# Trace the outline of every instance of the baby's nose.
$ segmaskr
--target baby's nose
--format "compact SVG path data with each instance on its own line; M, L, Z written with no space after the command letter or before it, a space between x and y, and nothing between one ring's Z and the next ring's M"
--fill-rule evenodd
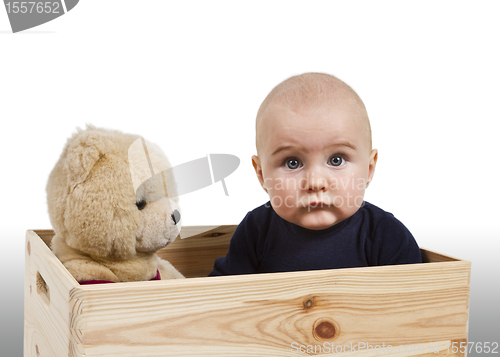
M319 182L317 183L313 183L308 186L308 190L311 191L325 191L326 189L326 184L323 183L323 182Z
M327 182L326 178L321 175L316 174L313 172L314 173L309 173L306 181L307 183L306 189L309 191L322 191L326 190L327 186Z
M181 218L180 212L176 209L171 215L171 217L175 225L180 221L180 216Z

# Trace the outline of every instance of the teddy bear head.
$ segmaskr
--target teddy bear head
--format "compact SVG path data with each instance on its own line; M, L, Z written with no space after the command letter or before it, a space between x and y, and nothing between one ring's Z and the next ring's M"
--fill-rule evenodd
M69 247L92 257L104 259L127 259L140 253L153 253L173 242L180 232L180 216L177 198L172 195L175 191L175 183L158 169L166 169L170 167L168 160L159 147L137 136L116 131L87 126L87 130L80 130L69 139L58 162L50 175L47 187L47 196L50 219L56 233Z

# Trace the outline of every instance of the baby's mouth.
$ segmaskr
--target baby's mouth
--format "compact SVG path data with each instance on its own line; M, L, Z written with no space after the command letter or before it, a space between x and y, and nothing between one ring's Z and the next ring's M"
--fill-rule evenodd
M332 207L334 206L332 198L331 199L328 195L322 194L311 194L313 195L303 197L299 200L300 204L303 208L311 209L316 208L325 208Z
M315 202L311 202L305 207L310 208L321 208L330 207L331 205L327 203L323 202L319 202L313 201Z

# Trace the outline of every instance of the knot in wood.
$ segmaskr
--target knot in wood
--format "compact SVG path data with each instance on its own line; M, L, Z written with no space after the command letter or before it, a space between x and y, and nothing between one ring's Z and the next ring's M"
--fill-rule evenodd
M310 309L314 304L314 300L310 298L306 300L303 303L304 308L306 309Z
M336 332L335 326L331 322L327 321L322 321L318 324L317 324L314 330L316 336L322 339L330 339L334 337Z
M222 233L218 233L217 232L213 233L209 236L213 237L217 237L222 235Z

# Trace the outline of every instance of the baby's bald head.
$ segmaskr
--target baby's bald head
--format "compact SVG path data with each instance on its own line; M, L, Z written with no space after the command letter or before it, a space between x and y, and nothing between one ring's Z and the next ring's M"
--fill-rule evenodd
M372 146L371 139L371 129L366 109L362 101L355 91L345 83L339 79L331 75L322 73L307 73L294 76L280 83L270 92L261 105L258 111L256 121L256 139L257 153L259 153L260 139L265 128L266 121L273 120L266 114L269 107L278 105L289 109L295 112L307 110L326 105L346 109L352 112L353 116L353 120L357 120L363 129L370 151Z

